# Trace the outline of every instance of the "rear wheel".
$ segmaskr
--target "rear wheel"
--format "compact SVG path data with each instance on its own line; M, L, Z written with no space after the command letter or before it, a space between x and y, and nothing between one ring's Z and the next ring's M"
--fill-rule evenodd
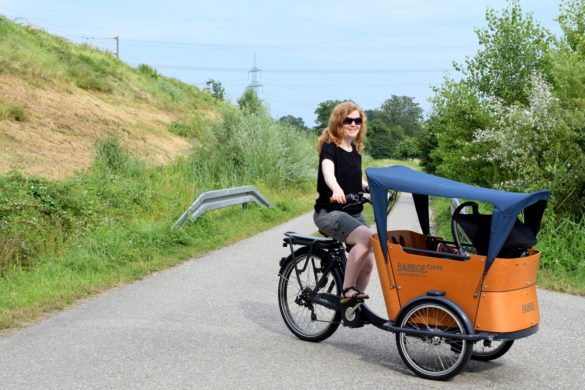
M465 365L469 360L472 351L472 347L469 341L449 337L448 335L464 335L468 333L461 318L451 308L440 302L427 301L416 304L402 315L396 325L402 328L430 332L432 334L412 334L397 332L396 341L399 353L405 364L417 375L427 379L446 380L456 375Z
M494 341L486 340L480 340L474 344L471 359L475 360L484 361L488 361L496 359L504 355L510 349L514 342L513 340L498 340Z
M308 298L314 294L312 291L323 274L324 259L325 253L313 253L309 259L307 247L296 252L295 261L289 261L281 272L278 290L278 298L280 311L285 323L292 333L302 340L316 342L324 340L331 336L339 326L341 319L341 313L324 306L312 303ZM323 288L319 289L318 293L328 293L340 296L342 283L339 276L330 271ZM298 278L295 268L299 271Z

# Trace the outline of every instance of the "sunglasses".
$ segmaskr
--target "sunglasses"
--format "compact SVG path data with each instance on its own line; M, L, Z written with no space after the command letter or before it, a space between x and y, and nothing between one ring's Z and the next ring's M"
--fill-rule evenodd
M361 125L362 123L362 118L360 117L355 118L349 117L345 117L342 123L345 125L351 125L353 121L357 125Z

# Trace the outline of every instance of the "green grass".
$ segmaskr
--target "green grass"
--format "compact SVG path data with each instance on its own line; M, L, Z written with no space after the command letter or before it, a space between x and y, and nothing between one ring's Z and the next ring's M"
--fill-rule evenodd
M266 116L261 117L238 114L226 117L222 124L209 129L205 146L195 147L191 155L180 158L168 166L148 167L144 160L132 155L115 136L107 136L96 144L96 158L90 169L64 181L55 181L25 176L16 171L0 177L0 329L16 328L53 310L59 309L81 298L143 277L154 271L162 269L257 233L309 210L314 200L314 159L313 140L280 125ZM200 193L216 189L235 187L242 185L254 185L275 205L269 209L251 205L246 212L239 206L211 211L180 229L171 227Z
M27 109L23 106L4 101L0 98L0 120L12 120L22 122L28 121L29 117L27 111Z
M384 159L379 159L375 160L370 157L364 158L364 165L372 167L385 167L395 165L401 165L417 170L422 170L419 164L418 160L406 160Z
M127 221L119 221L109 218L88 230L80 237L73 240L58 253L41 255L35 267L13 267L5 271L0 283L0 329L9 329L21 326L49 312L61 309L79 299L144 277L155 271L167 268L185 260L238 241L289 219L310 209L312 200L299 191L283 193L270 192L265 194L276 205L271 208L262 208L252 205L245 212L240 206L208 212L194 223L189 223L182 229L171 228L172 218L154 222L148 218L138 218Z
M110 54L86 45L77 45L29 26L18 25L0 16L0 73L25 81L36 88L77 94L81 88L106 101L129 105L146 103L173 114L177 120L169 126L169 130L192 141L192 153L180 157L167 166L149 167L145 160L131 154L118 138L107 135L95 145L95 160L90 168L62 181L30 177L16 171L0 176L0 330L16 328L84 297L128 282L252 235L309 210L314 200L316 156L313 137L274 121L266 115L244 115L232 106L195 87L161 75L154 68L143 64L133 69ZM268 209L251 205L247 211L234 207L209 212L195 222L178 229L171 227L199 194L206 191L254 184L275 206ZM27 108L9 101L0 99L0 119L27 121Z
M30 26L25 26L15 23L0 15L0 73L20 78L37 87L71 91L72 86L91 91L96 91L108 96L128 96L139 101L148 101L165 110L184 115L187 120L196 109L215 111L219 107L228 110L235 110L231 105L213 98L210 94L193 86L159 74L153 67L143 64L134 68L122 62L111 53L105 52L86 44L79 45Z

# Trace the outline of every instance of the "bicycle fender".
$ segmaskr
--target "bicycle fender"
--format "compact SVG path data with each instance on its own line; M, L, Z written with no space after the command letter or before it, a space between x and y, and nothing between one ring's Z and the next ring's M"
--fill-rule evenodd
M475 333L473 326L467 314L461 308L461 307L451 300L443 296L438 296L424 295L412 299L405 305L401 309L396 318L396 323L399 323L402 318L405 314L410 308L418 303L425 301L430 302L438 302L442 303L454 311L460 317L463 322L463 324L470 335Z

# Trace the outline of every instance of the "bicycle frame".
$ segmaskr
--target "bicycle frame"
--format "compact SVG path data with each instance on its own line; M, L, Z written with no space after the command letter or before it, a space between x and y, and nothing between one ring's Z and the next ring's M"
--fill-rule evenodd
M340 301L341 297L335 294L319 292L321 288L325 287L329 277L337 270L343 280L347 259L343 243L328 239L322 239L318 237L307 236L294 233L286 233L287 237L284 246L289 246L291 251L291 255L289 259L295 264L295 272L297 280L299 284L307 294L304 294L304 298L311 303L317 304L342 313L342 319L345 325L351 327L359 327L367 323L371 324L378 328L388 331L393 331L393 324L387 319L380 317L374 313L362 302L350 304L342 304ZM329 256L326 267L322 271L322 275L316 282L314 289L307 289L303 284L300 275L308 266L310 261L314 261L313 254L318 250L322 250ZM306 260L300 269L296 253L294 249L295 244L309 248ZM353 321L348 319L347 314L353 315L357 313L360 321ZM318 248L322 243L327 243L327 247ZM285 265L281 262L281 267ZM283 258L282 262L287 259ZM314 278L317 279L316 273Z
M509 350L514 340L532 335L537 331L540 318L535 283L540 253L532 249L550 193L546 191L523 194L484 189L399 167L366 168L378 233L371 236L380 283L388 317L382 318L374 314L361 299L343 298L340 293L347 260L342 243L334 240L287 232L284 245L291 247L291 255L281 260L279 288L279 307L286 325L296 336L305 341L318 342L330 337L341 324L352 328L370 324L380 329L396 333L397 350L405 364L417 375L427 379L446 380L457 374L470 358L485 361L497 359ZM456 234L452 242L431 235L428 207L430 195L462 198L491 203L494 207L491 215L476 213L463 218L457 208L452 218L462 225L467 224L471 244L462 243ZM412 194L422 233L408 230L387 230L387 215L396 196L388 196L389 191L399 191ZM516 220L519 212L523 212L523 221ZM298 261L301 255L306 257L306 261ZM302 248L295 251L294 244Z

